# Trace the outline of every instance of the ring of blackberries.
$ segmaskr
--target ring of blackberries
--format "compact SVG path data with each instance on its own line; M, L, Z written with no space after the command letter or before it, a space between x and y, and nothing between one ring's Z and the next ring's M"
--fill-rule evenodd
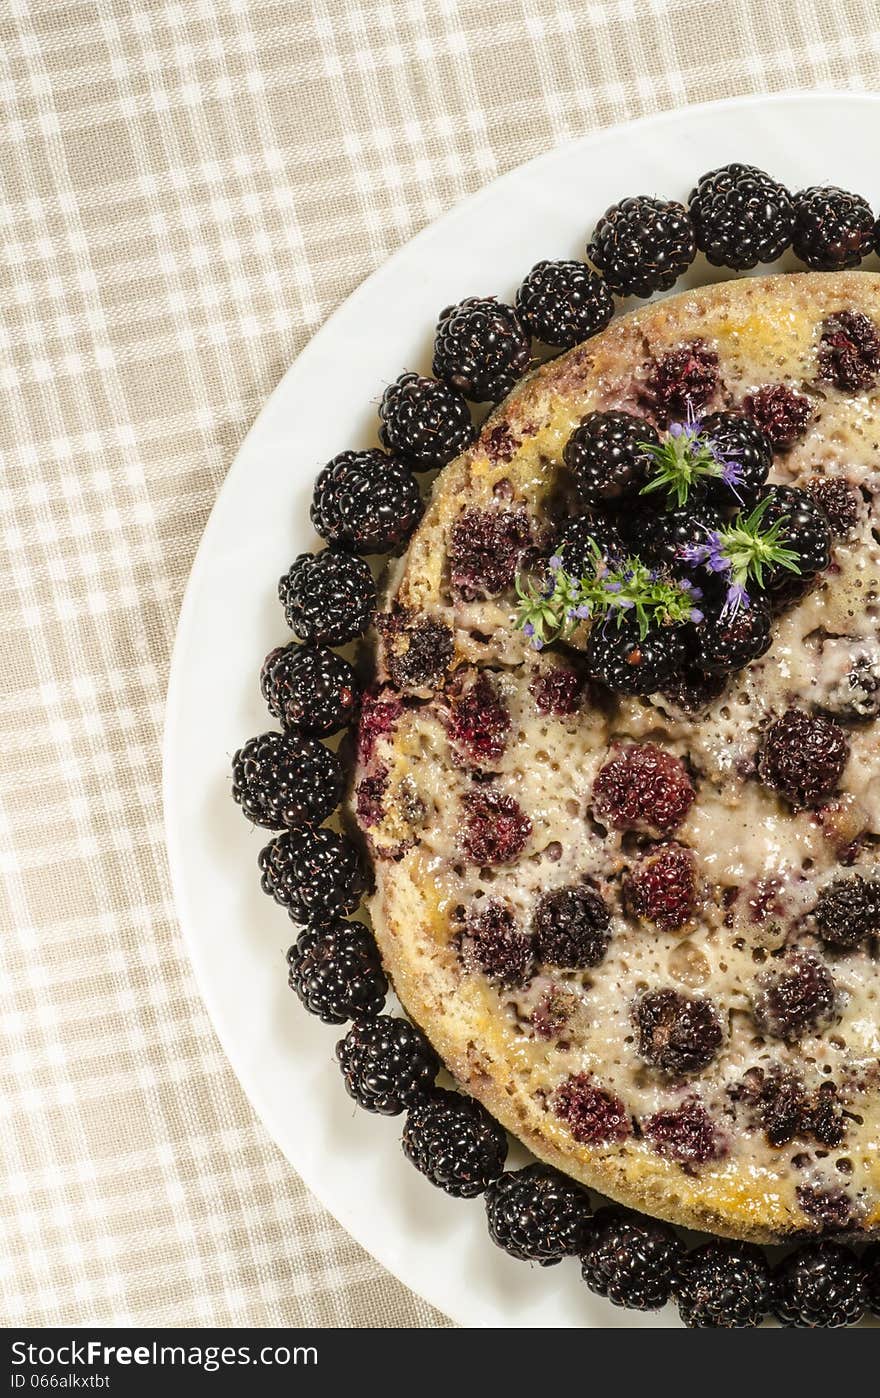
M460 1198L484 1194L491 1239L514 1258L548 1266L578 1255L588 1287L618 1305L652 1310L674 1299L687 1326L749 1328L772 1316L788 1326L835 1327L855 1323L867 1312L880 1313L880 1243L858 1255L838 1242L821 1240L794 1249L772 1271L761 1249L717 1238L687 1252L669 1225L616 1206L592 1212L587 1193L571 1179L540 1163L505 1172L506 1136L476 1100L434 1085L441 1063L425 1035L407 1020L381 1013L388 987L370 931L339 919L354 910L368 877L353 840L323 827L341 795L339 758L317 761L316 742L356 720L360 695L353 667L330 649L362 638L375 614L376 590L363 554L403 551L422 514L415 474L441 466L477 435L467 401L502 398L530 365L532 335L558 351L605 328L616 297L647 296L670 287L700 251L713 264L741 270L776 259L790 247L813 270L838 271L856 266L880 245L880 224L863 198L830 185L793 194L754 166L732 164L701 176L686 206L642 196L626 198L605 211L587 244L588 262L540 262L525 279L513 305L471 296L442 313L434 350L434 381L408 372L386 391L380 410L382 447L337 456L320 475L311 517L330 546L319 555L301 555L278 586L288 623L300 639L270 653L262 669L263 695L284 732L253 740L236 755L233 795L250 819L282 831L259 855L264 888L307 924L288 954L290 982L307 1010L330 1024L353 1022L336 1050L349 1093L370 1112L406 1114L404 1153L435 1185ZM291 797L291 754L314 754L296 775L297 787ZM833 930L830 898L820 910Z

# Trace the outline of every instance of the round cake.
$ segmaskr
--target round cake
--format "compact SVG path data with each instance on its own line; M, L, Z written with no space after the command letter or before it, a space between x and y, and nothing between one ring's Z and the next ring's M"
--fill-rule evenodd
M351 805L376 867L371 916L385 967L406 1010L428 1035L453 1076L539 1157L614 1199L683 1225L768 1243L796 1234L880 1227L880 507L880 275L852 272L740 279L650 304L526 377L485 422L477 442L438 475L426 513L404 556L393 564L378 621L372 685L363 702ZM606 640L598 619L571 624L563 640L539 650L522 617L523 579L547 580L569 521L583 514L564 448L588 415L620 412L644 420L645 436L660 440L716 413L744 413L775 444L770 481L806 491L830 526L834 545L813 577L792 572L775 593L769 649L730 675L688 665L633 694L599 682L588 655ZM609 527L628 539L628 554L651 554L669 523L659 505L636 492L585 518L590 539Z

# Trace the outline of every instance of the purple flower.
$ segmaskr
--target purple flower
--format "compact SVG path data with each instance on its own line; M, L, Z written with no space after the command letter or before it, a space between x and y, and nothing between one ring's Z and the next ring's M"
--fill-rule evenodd
M619 593L622 589L622 584L619 582L609 582L605 584L605 590L612 593Z
M534 636L535 630L533 623L527 621L523 626L523 632L525 636L530 638Z
M740 611L750 608L750 597L743 583L732 583L727 590L725 601L721 614L722 618L726 618L732 621L736 618Z
M698 608L693 608L690 613L690 618L691 622L698 624L704 621L704 613Z
M591 606L586 603L578 606L575 610L575 616L581 619L586 619L590 617L592 613Z
M554 555L550 557L548 566L551 571L556 572L563 566L563 559L558 555Z
M534 650L539 651L543 648L544 641L536 635L532 637L531 645Z
M677 556L684 562L695 565L700 565L707 561L710 552L708 544L699 544L682 546L677 552Z

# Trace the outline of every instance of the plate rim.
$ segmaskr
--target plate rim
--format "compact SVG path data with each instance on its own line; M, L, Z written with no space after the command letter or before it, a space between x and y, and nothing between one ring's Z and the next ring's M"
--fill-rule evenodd
M187 888L184 848L175 825L178 774L174 770L173 755L181 714L180 698L185 685L185 660L203 578L226 495L232 492L234 480L246 466L242 459L281 397L291 393L305 356L317 353L334 332L336 323L396 270L397 264L423 242L434 237L466 209L474 209L506 183L515 181L525 170L536 171L566 151L586 151L613 136L698 118L702 114L757 107L794 105L799 102L832 106L838 102L880 108L880 93L842 88L820 89L792 88L772 93L751 93L680 106L609 124L600 129L553 146L491 178L423 226L374 269L333 310L290 363L264 401L239 444L218 489L192 562L178 615L169 665L161 744L163 828L174 910L200 995L226 1059L259 1122L297 1177L356 1243L403 1286L457 1324L466 1327L474 1322L401 1275L393 1245L384 1251L364 1241L357 1230L357 1214L324 1197L319 1177L290 1158L276 1115L247 1069L238 1062L234 1033L206 970L208 961L201 942L191 929L192 910Z

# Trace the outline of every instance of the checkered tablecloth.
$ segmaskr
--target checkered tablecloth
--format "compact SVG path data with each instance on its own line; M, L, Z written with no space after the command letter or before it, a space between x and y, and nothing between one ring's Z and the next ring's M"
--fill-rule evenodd
M313 1199L265 1135L223 1057L194 982L171 904L160 808L160 744L169 656L186 575L217 490L248 425L285 368L330 311L376 266L422 225L500 172L554 145L616 121L710 97L795 87L877 87L880 38L873 0L812 5L793 0L387 0L0 0L0 297L0 445L0 659L2 1143L0 1320L25 1323L440 1325L447 1323L371 1260Z

